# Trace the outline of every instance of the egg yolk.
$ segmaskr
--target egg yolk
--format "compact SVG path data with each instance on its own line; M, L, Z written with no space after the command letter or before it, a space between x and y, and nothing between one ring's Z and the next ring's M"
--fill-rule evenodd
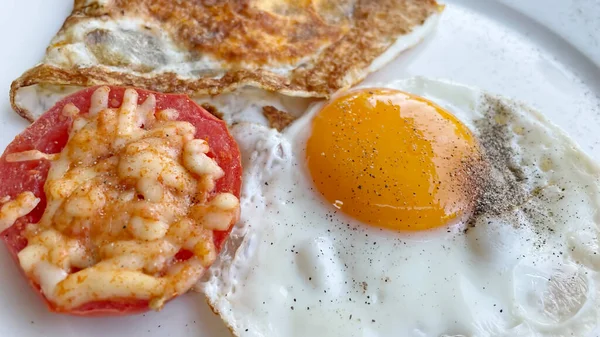
M364 223L396 230L424 230L452 224L472 212L475 193L469 178L475 164L480 161L478 145L470 131L454 116L428 100L396 90L386 89L368 89L349 93L332 101L321 110L312 121L312 132L307 142L306 156L309 170L316 187L326 199L343 212Z

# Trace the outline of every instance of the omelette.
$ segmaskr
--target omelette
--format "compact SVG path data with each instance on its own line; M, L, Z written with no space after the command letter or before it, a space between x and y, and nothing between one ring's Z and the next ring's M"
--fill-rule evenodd
M220 94L245 86L252 86L286 95L304 97L327 97L342 88L350 87L392 59L401 52L417 43L434 27L442 7L433 0L231 0L194 1L152 0L75 0L73 11L51 42L42 61L12 83L10 95L12 106L20 115L32 121L61 98L83 87L103 84L133 86L156 91L184 93L194 97Z

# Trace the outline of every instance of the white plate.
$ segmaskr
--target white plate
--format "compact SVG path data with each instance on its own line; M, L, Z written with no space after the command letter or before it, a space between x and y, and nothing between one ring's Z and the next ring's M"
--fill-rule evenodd
M447 6L436 32L417 47L406 53L382 70L366 79L374 82L400 77L419 75L436 78L443 78L514 97L536 107L568 132L593 157L600 158L600 10L600 0L446 0ZM163 311L132 317L102 318L75 318L48 313L38 297L33 293L3 246L0 250L0 268L3 272L0 281L0 336L49 337L90 336L145 336L197 336L230 337L230 333L206 305L201 295L190 294L169 303ZM11 81L40 60L47 44L70 11L72 0L1 0L0 41L3 47L3 56L0 65L0 83L6 94L0 96L0 147L3 148L28 124L11 111L7 94Z

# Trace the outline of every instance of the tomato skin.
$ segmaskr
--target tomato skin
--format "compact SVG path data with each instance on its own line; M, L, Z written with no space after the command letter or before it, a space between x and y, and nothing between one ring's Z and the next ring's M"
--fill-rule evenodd
M22 234L26 224L39 222L47 204L43 188L50 166L49 160L42 160L8 163L5 158L9 154L33 149L50 154L60 152L66 145L68 138L68 131L73 119L63 116L62 111L65 105L72 103L83 113L89 111L91 95L99 87L91 87L72 94L59 102L28 127L11 142L0 159L0 197L9 196L13 198L25 191L31 191L42 200L30 214L17 220L15 224L4 231L0 235L12 255L18 263L17 255L27 244L27 240ZM159 93L135 88L139 95L138 104L143 103L148 95L153 94L156 99L156 111L171 108L180 111L177 120L191 122L196 128L196 138L207 140L211 150L207 155L213 158L226 172L225 176L217 181L214 193L230 192L239 198L240 194L242 169L240 153L237 144L229 132L225 123L209 113L185 95ZM51 311L80 316L103 316L136 314L149 310L148 300L124 299L87 303L73 310L64 311L56 307L44 297L38 285L30 279L33 287L45 301ZM109 86L111 90L109 96L109 107L114 108L121 106L125 87ZM233 222L227 231L214 231L214 242L219 252L233 225Z

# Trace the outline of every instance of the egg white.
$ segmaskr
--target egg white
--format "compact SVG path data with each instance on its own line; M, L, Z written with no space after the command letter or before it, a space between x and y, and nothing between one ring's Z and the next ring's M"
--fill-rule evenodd
M237 336L583 336L596 326L600 317L598 288L600 264L598 229L600 222L600 169L560 130L534 111L518 103L474 89L446 82L418 78L382 84L378 86L398 89L428 98L454 114L479 137L477 121L485 118L491 98L511 110L508 125L515 162L526 177L522 185L531 195L525 202L500 215L480 215L475 221L476 226L465 232L461 226L418 233L401 233L367 226L337 211L314 189L305 165L304 149L312 117L322 108L323 103L312 106L305 115L282 133L256 123L245 122L235 125L231 130L243 150L244 182L241 200L242 216L220 258L200 287L210 303Z

